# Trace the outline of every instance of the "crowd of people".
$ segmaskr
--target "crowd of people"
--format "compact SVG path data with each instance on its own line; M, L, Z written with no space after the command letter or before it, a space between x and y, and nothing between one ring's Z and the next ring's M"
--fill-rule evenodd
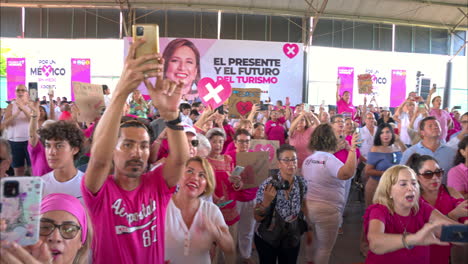
M279 100L265 110L256 104L248 115L229 119L227 104L222 113L202 104L197 97L183 96L192 87L182 80L170 79L166 67L182 71L186 67L199 68L199 60L193 59L190 64L180 63L169 54L133 58L141 40L131 45L121 78L111 95L107 86L102 86L107 108L93 123L77 122L79 108L65 98L54 98L53 93L41 101L31 102L24 84L16 87L16 97L1 116L0 177L32 175L44 179L44 196L41 207L40 240L36 245L23 248L14 243L2 242L2 263L239 263L297 263L300 248L304 246L306 263L328 263L336 241L342 231L343 216L353 180L363 184L366 211L363 217L361 252L369 263L466 263L467 246L440 242L440 230L443 225L468 224L468 114L441 109L441 96L432 97L434 89L426 100L413 92L392 114L390 109L371 104L353 105L348 91L341 94L338 85L336 107L319 107L318 112L307 104L290 105ZM261 185L244 187L245 171L239 175L234 173L239 154L256 151L250 147L253 139L277 140L279 144L276 154L278 168L271 169ZM151 100L146 100L137 88L143 81ZM0 229L8 229L8 223L3 221ZM161 64L143 63L155 59ZM190 44L181 41L179 48Z

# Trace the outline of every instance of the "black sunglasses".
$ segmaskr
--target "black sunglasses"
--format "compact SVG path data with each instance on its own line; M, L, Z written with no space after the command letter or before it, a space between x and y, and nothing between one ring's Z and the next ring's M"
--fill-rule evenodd
M199 144L199 140L198 140L194 139L196 140L191 140L191 144L193 147L197 147Z
M418 173L418 175L420 175L424 177L424 178L430 180L428 179L432 179L435 174L436 176L436 177L440 178L444 174L444 170L442 169L437 169L439 170L431 171L427 171L423 173Z

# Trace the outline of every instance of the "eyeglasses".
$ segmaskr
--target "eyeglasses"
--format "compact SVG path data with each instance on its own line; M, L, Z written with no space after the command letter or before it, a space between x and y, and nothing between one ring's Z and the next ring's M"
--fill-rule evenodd
M243 144L247 144L251 141L249 140L236 140L238 143Z
M49 222L45 222L41 221L40 226L40 236L48 236L53 233L56 228L58 228L59 232L61 235L63 239L71 239L75 238L81 228L80 226L74 224L68 223L57 225L53 223Z
M345 121L335 121L332 123L345 123Z
M279 160L284 162L285 163L289 163L298 161L297 160L297 158L293 158L295 159L279 159Z
M191 140L191 144L193 147L197 147L199 144L199 140Z
M17 89L16 92L27 92L27 90L25 89Z
M439 170L431 171L427 171L421 174L422 173L418 173L418 175L420 175L424 177L424 178L430 180L428 179L432 179L435 174L436 176L436 177L440 178L444 174L444 170L442 169L437 169Z

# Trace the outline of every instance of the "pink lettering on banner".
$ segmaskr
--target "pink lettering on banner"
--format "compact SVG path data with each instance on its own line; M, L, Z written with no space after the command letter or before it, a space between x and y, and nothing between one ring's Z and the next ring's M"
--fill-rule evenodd
M398 106L405 100L406 96L406 70L392 70L391 84L390 107L396 107Z
M6 69L7 81L7 99L10 100L16 97L15 90L16 92L16 86L21 84L24 85L26 84L26 58L7 58L7 65Z
M73 82L76 82L91 83L90 61L90 59L88 58L72 58L71 61L71 87L73 87ZM74 96L73 89L71 89L71 100L74 101Z
M340 90L339 94L341 95L345 92L348 91L350 94L350 101L353 102L352 100L354 84L354 68L352 67L338 67L338 76L340 79Z

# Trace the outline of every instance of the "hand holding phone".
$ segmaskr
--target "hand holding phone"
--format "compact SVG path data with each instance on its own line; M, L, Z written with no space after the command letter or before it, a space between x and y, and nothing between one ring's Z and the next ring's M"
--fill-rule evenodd
M7 177L0 180L0 193L1 217L6 221L6 230L0 232L0 240L5 240L11 242L15 242L22 246L32 245L38 242L39 238L40 210L40 206L42 195L43 183L42 179L35 177Z
M355 132L358 136L356 143L356 147L360 148L362 146L361 142L362 144L362 140L360 132L360 128L358 127L356 127Z
M30 100L34 102L38 100L38 83L36 82L30 82L29 84L28 82L28 87Z
M133 40L134 42L140 39L145 39L144 43L136 49L135 58L138 58L145 55L152 54L159 54L160 50L159 45L159 26L156 24L136 24L132 26ZM157 64L160 62L155 59L153 60L149 60L142 64ZM151 72L153 71L148 71Z
M468 225L450 225L446 226L442 226L442 230L440 240L444 242L455 242L468 243Z

